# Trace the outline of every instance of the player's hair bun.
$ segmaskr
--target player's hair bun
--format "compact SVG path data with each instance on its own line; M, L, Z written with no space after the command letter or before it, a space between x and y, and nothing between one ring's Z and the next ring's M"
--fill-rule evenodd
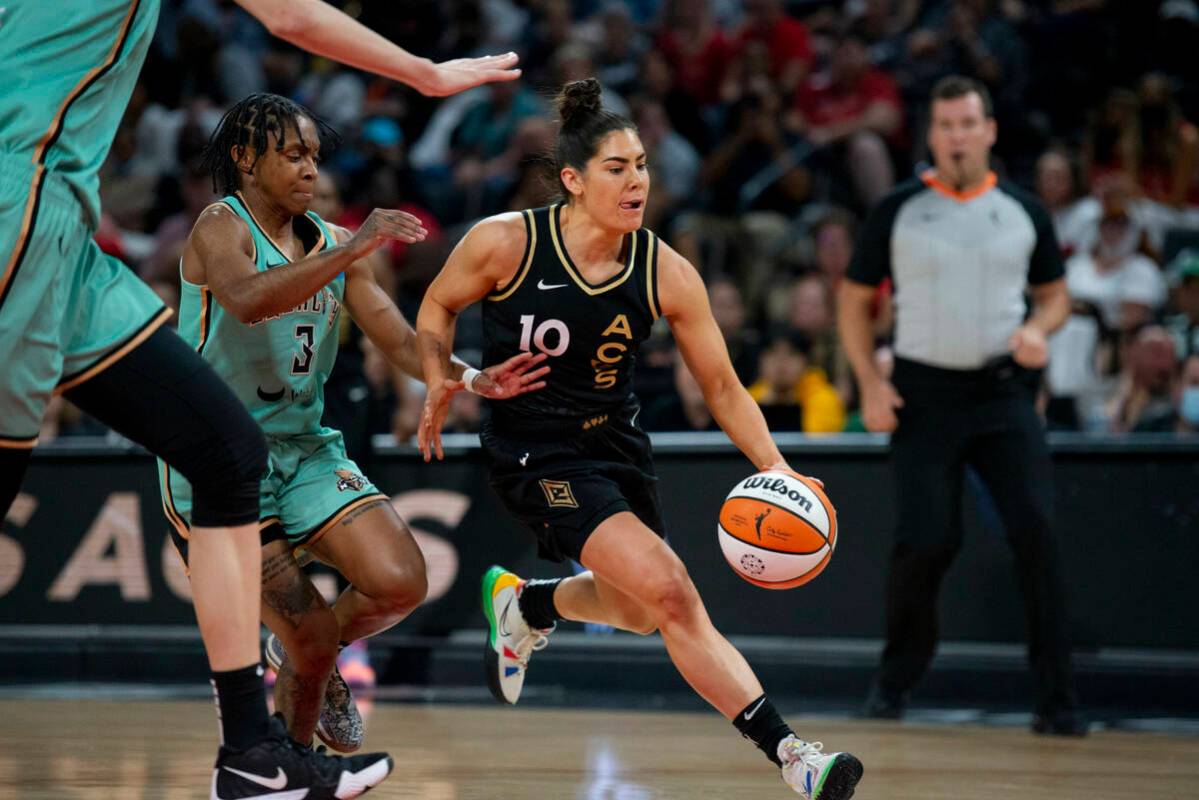
M565 84L556 100L558 111L563 127L573 127L582 123L588 118L598 113L602 108L601 95L603 91L598 80L593 77Z

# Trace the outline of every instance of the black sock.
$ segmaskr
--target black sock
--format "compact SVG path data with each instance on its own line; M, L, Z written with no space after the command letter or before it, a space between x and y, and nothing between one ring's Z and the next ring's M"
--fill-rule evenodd
M553 627L556 621L563 618L558 613L554 605L553 598L554 592L562 579L526 580L518 599L518 605L522 615L528 624L533 628L546 629Z
M782 766L777 752L779 743L788 736L793 734L793 730L783 720L770 700L764 694L753 701L734 718L733 724L743 737L753 742L777 766Z
M234 750L243 750L266 738L268 731L268 719L262 666L256 663L240 669L211 673L210 683L213 687L221 733L221 744Z

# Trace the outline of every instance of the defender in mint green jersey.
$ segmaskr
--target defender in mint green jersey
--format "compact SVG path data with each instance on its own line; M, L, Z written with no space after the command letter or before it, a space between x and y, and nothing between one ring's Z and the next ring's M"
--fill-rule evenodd
M224 379L266 433L270 457L260 500L260 524L267 539L283 535L297 549L317 539L355 509L374 500L386 499L346 455L342 434L321 424L324 407L323 390L337 355L339 321L345 299L346 276L342 273L294 308L244 324L216 300L209 286L192 283L184 276L181 284L179 333ZM262 272L292 264L292 260L259 224L243 195L239 193L222 198L218 205L232 213L249 232L251 256L257 271ZM161 486L165 510L182 553L186 553L186 532L190 524L190 484L160 459ZM303 253L313 255L337 246L337 237L317 214L308 210L290 223Z
M201 213L181 256L180 334L229 386L265 432L270 462L260 487L263 575L263 620L274 633L267 660L280 667L275 697L288 714L288 731L298 741L309 742L314 732L330 747L347 753L360 745L363 728L348 689L335 670L324 689L339 643L374 635L397 623L423 600L427 584L420 549L388 500L346 455L341 434L322 425L323 390L336 356L339 317L346 312L394 365L416 378L422 375L413 330L378 283L365 257L386 240L418 241L425 235L418 219L402 212L375 209L356 234L327 223L308 209L314 194L319 150L336 135L307 109L276 95L252 95L227 112L205 151L205 163L226 196ZM481 372L455 362L447 389L471 388L489 397L506 398L540 387L541 359L526 353ZM190 482L160 462L162 502L181 553L186 560L192 508ZM330 609L292 557L302 549L339 570L352 583Z
M66 391L94 376L145 340L169 315L159 298L119 261L102 253L90 237L100 219L98 172L107 155L150 42L159 15L159 0L56 0L52 2L7 2L0 16L0 282L0 448L29 449L35 445L44 409L52 393Z

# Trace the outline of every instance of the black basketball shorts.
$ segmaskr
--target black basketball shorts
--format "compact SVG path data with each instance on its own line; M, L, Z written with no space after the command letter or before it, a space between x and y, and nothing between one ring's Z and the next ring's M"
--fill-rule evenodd
M545 441L513 435L487 424L480 438L489 465L490 483L509 512L535 533L541 558L561 562L568 558L577 561L588 538L603 521L620 512L630 511L664 540L666 535L648 435L629 421L614 417L580 433Z

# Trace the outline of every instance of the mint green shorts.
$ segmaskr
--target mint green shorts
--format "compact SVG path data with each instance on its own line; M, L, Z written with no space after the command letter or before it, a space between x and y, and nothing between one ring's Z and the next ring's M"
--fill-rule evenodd
M83 208L65 183L52 172L41 172L25 160L0 154L0 448L32 448L36 443L45 408L52 394L64 392L95 376L139 345L171 315L158 296L120 261L103 253L92 239L92 231L86 223Z
M388 500L361 472L359 468L346 454L342 433L325 427L320 432L283 439L268 437L268 470L261 483L260 506L260 524L264 544L274 539L287 539L294 552L306 549L332 529L353 510L379 499ZM172 538L186 561L186 545L191 525L192 486L182 476L159 459L160 489L165 513L171 525Z

